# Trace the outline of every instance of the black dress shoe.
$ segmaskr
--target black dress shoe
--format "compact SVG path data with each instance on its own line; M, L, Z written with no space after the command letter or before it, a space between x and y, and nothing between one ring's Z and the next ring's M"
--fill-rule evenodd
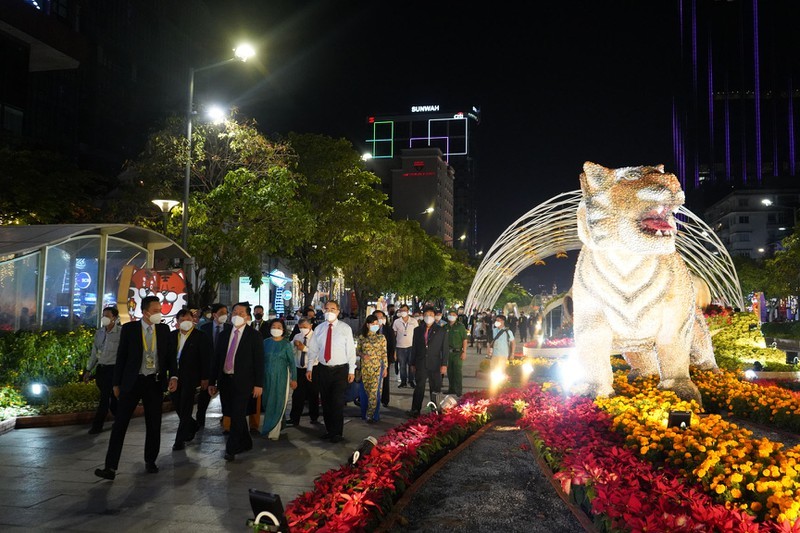
M92 427L89 431L88 429L88 434L92 435L101 433L102 432L102 428L103 427L99 428Z
M318 425L321 423L316 419L312 420L309 422L314 425Z
M343 440L343 436L341 435L332 435L330 438L330 442L333 443L337 443L342 441Z
M420 411L411 409L413 410L410 410L405 413L409 416L409 417L414 418L418 417L420 415Z
M230 462L234 461L236 455L226 452L224 454L224 460Z
M327 432L323 434L320 437L321 440L328 440L333 436L331 433L327 433Z
M172 449L174 451L184 450L185 446L184 442L180 441L178 441L173 444Z
M159 470L158 466L154 463L147 463L145 467L146 472L149 473L154 474L159 472Z
M251 436L260 436L260 432L258 429L254 428L250 428L249 432Z
M102 469L96 469L94 473L98 477L109 480L114 480L116 474L115 470L108 468L104 468Z
M288 427L294 427L298 425L299 425L299 421L289 420L288 419L285 423L285 426Z
M414 388L416 387L416 383L412 383L414 382L410 383L409 382L409 386L410 388Z

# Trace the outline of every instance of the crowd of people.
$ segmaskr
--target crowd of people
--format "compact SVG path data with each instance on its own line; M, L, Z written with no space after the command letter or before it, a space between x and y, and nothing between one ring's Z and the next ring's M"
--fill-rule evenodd
M490 312L465 315L463 307L444 311L429 306L413 311L405 303L369 314L356 332L344 319L337 301L327 301L322 309L305 308L290 320L243 301L229 306L218 302L205 310L183 309L178 312L175 331L163 323L158 298L146 296L141 303L142 319L121 325L116 307L103 308L101 325L96 332L84 380L94 378L101 395L89 434L100 434L109 411L114 415L104 468L94 471L98 477L114 480L128 426L137 404L143 404L146 431L144 455L146 472L158 473L156 461L160 445L162 403L167 392L179 419L172 449L181 451L205 425L208 406L218 393L222 412L221 426L227 437L223 454L227 462L253 448L253 436L277 440L284 429L299 425L306 412L312 425L325 425L319 439L335 443L343 440L344 408L349 400L360 406L361 417L368 425L380 420L381 407L389 407L392 379L397 379L397 388L414 388L410 416L419 416L427 393L435 406L442 400L444 377L448 377L446 394L462 395L462 367L469 344L488 341L492 346L488 354L499 360L514 353L514 329L524 328L522 317L511 326L503 316Z

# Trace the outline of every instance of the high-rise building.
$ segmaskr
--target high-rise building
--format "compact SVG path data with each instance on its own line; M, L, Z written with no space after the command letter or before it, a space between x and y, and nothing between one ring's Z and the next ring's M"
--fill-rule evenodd
M173 2L109 0L10 0L0 4L0 110L0 129L3 133L63 152L84 167L112 176L118 173L125 161L139 154L149 131L171 112L182 116L186 108L189 67L218 60L217 56L199 45L214 29L213 21L204 1L177 0Z
M733 186L757 187L770 186L773 178L800 178L797 135L800 98L800 34L795 27L800 17L800 3L793 0L678 0L676 7L676 39L673 58L673 132L674 164L688 194L703 189L716 189L722 196Z
M379 115L368 117L367 141L370 170L380 177L396 218L418 219L429 233L440 236L446 243L467 251L471 255L476 254L477 232L477 221L474 198L477 175L477 127L480 122L480 110L476 107L446 111L438 105L420 105L411 107L407 114ZM437 191L441 209L434 205L424 203L423 199L429 193L414 195L410 189L418 186ZM428 179L437 179L435 186L423 176L413 176L417 162L423 163L421 172L435 172ZM446 200L451 185L451 201ZM417 206L415 201L423 201L423 205ZM434 210L429 213L425 212L430 206ZM450 180L448 185L445 176Z

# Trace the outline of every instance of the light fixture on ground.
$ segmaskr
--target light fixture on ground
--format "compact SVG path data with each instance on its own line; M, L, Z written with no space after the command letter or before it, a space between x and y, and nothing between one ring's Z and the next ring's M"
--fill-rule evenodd
M30 393L32 397L41 400L43 399L46 406L49 404L49 388L46 384L35 382L30 385Z
M353 452L350 459L349 463L351 466L355 466L359 460L368 455L377 444L377 439L371 436L367 436L362 442L358 449Z
M262 531L288 533L289 528L280 495L266 492L255 489L249 489L249 500L255 519L248 519L246 525L255 530L255 524L259 524L257 531Z
M180 202L173 200L159 199L155 199L151 201L161 210L163 218L163 233L166 234L167 230L169 215L172 209L180 203Z
M186 116L187 128L186 139L188 148L184 172L184 179L182 229L182 234L181 243L184 250L188 250L188 209L191 175L192 153L192 120L193 114L194 80L195 73L219 67L237 61L245 62L255 56L255 50L250 44L240 44L234 51L234 56L230 58L199 68L190 67L189 72L189 77L187 107Z
M691 411L671 411L668 416L667 427L678 427L682 429L685 429L689 427L691 423Z

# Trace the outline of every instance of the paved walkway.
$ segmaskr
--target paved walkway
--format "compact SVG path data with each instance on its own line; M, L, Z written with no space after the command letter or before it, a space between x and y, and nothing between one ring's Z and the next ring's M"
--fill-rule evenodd
M110 423L100 435L87 435L88 426L72 426L15 430L0 436L0 531L116 531L142 530L171 532L202 528L206 531L247 531L245 521L252 516L247 492L251 488L279 494L285 506L299 494L311 488L315 477L346 462L363 439L369 435L378 436L407 419L405 412L411 405L411 389L397 389L397 382L392 383L390 408L382 410L380 423L368 425L361 420L359 408L349 403L345 410L344 442L334 444L317 439L325 427L311 424L305 415L299 427L286 429L278 442L256 437L253 450L237 456L235 462L229 463L223 460L224 437L219 426L219 402L215 400L209 409L206 427L183 451L173 452L171 448L177 426L177 417L173 412L163 415L158 474L145 474L143 460L144 418L136 418L130 423L117 476L113 483L94 477L94 469L103 467L110 431ZM488 383L474 375L483 357L470 348L464 370L464 392L485 388Z

